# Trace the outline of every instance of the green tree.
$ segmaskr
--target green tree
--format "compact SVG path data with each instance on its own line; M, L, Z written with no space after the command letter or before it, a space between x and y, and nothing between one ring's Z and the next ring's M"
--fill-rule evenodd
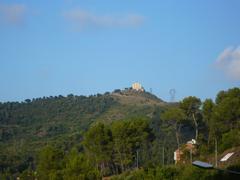
M96 179L100 179L100 176L99 171L97 171L94 167L94 162L90 161L92 160L88 158L87 157L84 153L80 153L76 150L78 149L73 148L67 156L65 157L66 161L66 167L64 170L64 179L69 180L82 179L87 180Z
M192 96L191 96L184 98L180 103L180 108L183 109L188 118L191 118L193 120L195 128L195 137L196 141L198 139L199 129L199 121L198 123L199 119L197 117L200 113L201 100L199 98Z
M63 156L64 156L63 152L51 146L47 146L41 150L39 154L38 160L37 173L40 179L61 179L61 174L60 172L64 166Z
M206 99L203 103L202 111L204 122L205 120L206 124L209 124L209 122L211 118L214 106L214 102L210 99Z
M238 129L233 129L235 130L231 130L228 132L223 134L222 136L222 140L220 146L220 150L224 151L225 150L230 148L239 146L240 144L240 130Z
M234 89L230 89L227 91L220 91L216 98L216 104L213 108L213 113L212 111L211 119L209 125L209 133L212 140L221 140L223 134L224 134L235 129L239 130L240 124L240 89L238 88L232 88Z
M120 166L122 173L125 169L125 167L131 163L132 163L132 155L131 151L132 149L132 145L129 141L129 136L131 132L129 132L129 126L127 122L121 122L120 121L113 123L112 128L112 129L114 140L114 161L117 166Z
M153 138L152 135L148 120L146 120L141 118L137 118L135 119L125 120L114 122L112 125L112 129L114 140L114 161L118 167L119 165L120 167L122 172L130 168L135 162L137 157L136 156L137 151L139 151L143 152L144 150L144 146L147 142L151 142ZM145 153L141 153L143 154L147 154L145 150Z
M209 143L211 138L209 134L210 122L212 118L214 106L215 105L213 101L210 99L206 99L203 103L202 111L203 119L207 128L208 136L208 145Z
M173 122L176 135L176 139L178 147L179 149L180 143L180 136L181 128L183 123L186 119L186 117L183 110L179 108L173 107L175 108L171 108L165 111L162 115L162 119L164 120L171 121Z
M83 142L84 148L87 154L91 157L93 157L97 166L97 169L100 169L101 174L104 175L109 174L109 164L111 163L113 147L113 142L111 129L108 126L101 123L97 123L88 130L85 134Z
M239 128L240 123L240 89L238 88L232 88L234 89L230 89L227 91L222 91L217 95L216 102L216 106L214 110L215 111L214 116L214 118L221 122L221 123L225 125L225 127L223 130L223 131L227 131L229 129Z

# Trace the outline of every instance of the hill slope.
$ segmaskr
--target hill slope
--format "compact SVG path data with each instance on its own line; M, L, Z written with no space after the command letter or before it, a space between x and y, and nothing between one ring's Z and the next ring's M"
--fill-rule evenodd
M223 167L233 166L238 169L240 140L239 123L240 88L234 88L227 91L220 91L214 102L210 99L202 102L196 97L190 96L185 98L179 103L167 103L149 93L128 89L122 90L116 90L112 93L99 94L89 97L69 95L65 97L61 96L35 99L22 102L14 102L0 103L0 177L16 177L20 173L35 172L37 166L42 175L51 176L53 171L49 171L49 167L53 167L54 172L66 173L67 168L71 167L67 175L72 175L72 169L77 175L89 175L88 170L96 175L115 175L129 170L136 167L136 152L139 156L139 167L149 168L154 167L160 172L168 172L171 167L177 178L180 172L183 172L182 177L192 177L192 173L196 175L201 172L193 169L188 172L189 167L186 163L190 163L191 157L196 160L203 160L207 162L214 162L214 149L217 138L220 159L231 150L235 152L234 159ZM183 153L183 164L186 170L182 171L183 166L173 166L173 153L179 145L185 146L185 142L194 137L196 128L193 122L193 117L197 117L199 132L197 148L197 153L192 156L187 151ZM170 165L162 169L159 165ZM79 167L85 169L84 171L79 171ZM99 121L104 122L91 125ZM139 173L147 173L140 170ZM223 176L217 173L212 176L218 175ZM93 167L97 164L98 168ZM188 113L191 108L191 114ZM55 165L51 166L53 161Z
M30 100L28 99L23 102L14 102L0 103L0 151L1 149L0 159L9 158L14 160L14 157L24 157L21 153L33 155L41 147L49 143L60 144L65 144L66 148L77 142L79 142L81 138L81 134L93 123L97 121L108 123L117 120L138 116L152 117L155 110L165 108L167 104L152 94L145 92L138 92L129 90L119 91L119 92L100 94L88 97L82 96L69 95L66 97L61 96L37 98Z

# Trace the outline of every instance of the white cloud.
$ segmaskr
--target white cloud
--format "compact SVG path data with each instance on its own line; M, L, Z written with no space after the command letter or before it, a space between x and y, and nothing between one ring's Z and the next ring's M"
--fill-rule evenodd
M229 47L224 50L219 56L216 61L216 66L221 70L230 78L234 80L240 80L240 46L238 47Z
M86 11L79 9L73 9L75 10L71 10L64 13L64 17L68 20L70 21L76 26L81 29L83 28L90 27L135 27L141 25L144 21L145 18L142 16L135 14L125 14L120 16L106 15L100 15L92 13L88 11Z
M8 23L13 24L15 25L20 24L24 21L26 13L26 9L27 9L25 5L21 4L0 4L0 20L1 20Z

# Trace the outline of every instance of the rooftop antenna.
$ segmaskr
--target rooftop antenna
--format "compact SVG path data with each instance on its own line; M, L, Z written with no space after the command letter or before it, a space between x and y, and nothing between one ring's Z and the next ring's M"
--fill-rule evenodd
M176 90L174 88L169 90L170 98L170 102L175 102L175 98Z

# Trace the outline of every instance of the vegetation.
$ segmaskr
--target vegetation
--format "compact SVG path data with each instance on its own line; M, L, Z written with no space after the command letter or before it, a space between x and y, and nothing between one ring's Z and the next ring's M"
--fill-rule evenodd
M108 93L87 97L70 95L66 97L61 96L28 100L24 102L9 102L0 104L0 179L7 179L19 177L23 179L100 179L105 176L114 179L230 179L235 177L222 172L201 170L188 164L182 164L174 165L173 152L188 140L196 137L198 144L197 149L198 153L194 155L194 159L210 160L213 156L215 144L217 141L220 153L226 150L240 145L240 88L235 88L219 92L215 100L207 99L203 102L198 98L190 96L185 98L180 103L168 104L163 102L150 94L138 93L134 96L141 96L141 103L128 105L125 98L135 93L130 90L121 91L117 90L113 93ZM228 167L229 169L240 170L239 162ZM118 99L123 96L124 100ZM146 100L151 97L151 101Z

